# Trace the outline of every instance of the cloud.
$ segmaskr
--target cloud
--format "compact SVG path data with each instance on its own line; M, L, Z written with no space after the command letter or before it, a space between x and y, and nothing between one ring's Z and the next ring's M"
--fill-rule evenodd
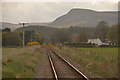
M3 2L2 5L2 10L3 8L2 14L3 12L2 20L5 22L9 22L16 23L25 21L34 22L50 22L57 18L58 17L65 14L71 10L73 8L80 8L91 9L99 11L113 10L117 10L117 5L115 3L109 2L99 2L99 3L97 2L93 4L92 2Z
M97 2L111 2L118 3L120 1L118 0L2 0L2 2L94 2L92 3Z

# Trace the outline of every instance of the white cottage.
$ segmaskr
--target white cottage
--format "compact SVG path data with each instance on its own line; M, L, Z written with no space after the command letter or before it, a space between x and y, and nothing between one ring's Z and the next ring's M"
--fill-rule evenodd
M99 39L88 39L88 42L86 43L93 43L99 46L103 44L103 42Z

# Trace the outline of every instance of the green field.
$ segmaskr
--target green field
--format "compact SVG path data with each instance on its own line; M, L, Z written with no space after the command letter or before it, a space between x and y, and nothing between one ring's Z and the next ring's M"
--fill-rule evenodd
M62 47L58 47L60 48L56 48L59 52L60 50L61 55L62 55L72 60L73 61L74 61L88 69L95 74L99 75L100 76L102 77L100 78L114 78L118 77L118 48L74 48Z
M33 47L17 48L2 48L2 77L5 78L32 78L34 77L34 73L36 69L36 66L40 59L40 57L42 53L42 47L41 49L38 45L37 47Z

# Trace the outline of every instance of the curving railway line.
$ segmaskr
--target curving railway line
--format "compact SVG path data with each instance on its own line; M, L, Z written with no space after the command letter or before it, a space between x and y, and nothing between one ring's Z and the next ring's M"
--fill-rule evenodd
M89 80L86 76L77 69L71 64L61 56L54 51L54 50L49 47L46 47L47 52L48 56L51 66L51 67L53 71L54 77L56 80L69 78L70 79L74 79L85 80Z

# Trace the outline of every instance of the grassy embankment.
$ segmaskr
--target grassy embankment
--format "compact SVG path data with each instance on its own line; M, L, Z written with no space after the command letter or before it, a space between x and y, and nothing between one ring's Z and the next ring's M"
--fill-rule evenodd
M61 53L61 54L65 56L66 57L67 57L73 61L74 61L83 66L87 68L93 72L94 73L100 76L102 77L100 78L110 78L117 77L118 75L118 48L73 48L63 47L59 47L58 51L59 49Z
M38 45L37 47L33 47L17 48L3 48L2 51L2 77L5 78L32 78L34 77L34 73L36 69L36 66L40 59L40 57L42 53L42 47L41 49Z

